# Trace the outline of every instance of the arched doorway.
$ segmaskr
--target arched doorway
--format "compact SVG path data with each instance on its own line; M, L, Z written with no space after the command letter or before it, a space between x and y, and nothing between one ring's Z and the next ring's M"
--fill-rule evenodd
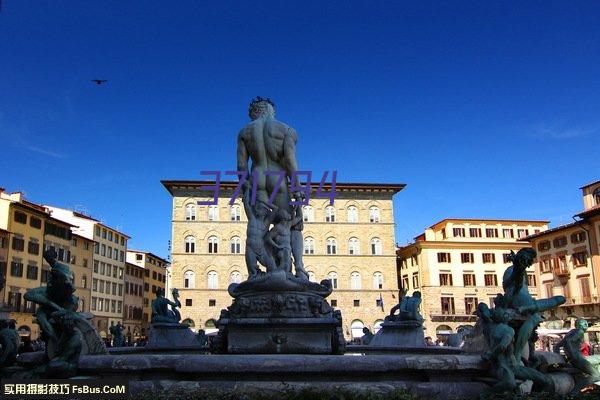
M441 325L436 328L436 335L437 339L446 343L448 335L450 335L454 333L451 327L447 325Z
M362 337L363 336L363 332L364 324L361 320L353 320L350 327L351 329L351 335L352 339L358 339Z
M374 327L373 332L374 334L378 332L381 328L382 323L383 325L383 320L376 320L373 326Z
M216 321L214 319L210 319L206 321L205 326L205 333L207 334L219 332L216 325Z

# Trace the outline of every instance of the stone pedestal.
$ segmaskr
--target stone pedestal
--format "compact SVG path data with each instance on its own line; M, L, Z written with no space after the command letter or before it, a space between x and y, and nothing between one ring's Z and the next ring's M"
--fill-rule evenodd
M187 325L175 323L156 323L151 326L148 343L145 347L149 349L179 349L186 348L193 349L202 347L197 340L196 335Z
M421 322L417 321L385 321L382 325L380 330L375 335L368 346L387 347L414 348L421 348L425 347L423 326Z
M222 312L218 323L219 333L211 342L211 351L215 353L248 354L343 354L345 343L343 336L341 312L333 310L325 299L331 292L332 288L324 281L320 284L303 280L283 271L277 271L242 283L229 285L229 293L234 299L232 305Z

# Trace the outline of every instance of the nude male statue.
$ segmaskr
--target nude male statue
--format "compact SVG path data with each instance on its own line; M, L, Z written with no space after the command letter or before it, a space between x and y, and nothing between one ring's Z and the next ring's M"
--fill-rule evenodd
M275 189L279 177L275 175L266 176L265 171L284 171L287 177L286 181L279 189L273 203L278 209L288 210L291 214L290 197L287 181L298 168L295 154L297 135L294 129L275 119L274 103L270 100L258 97L251 102L249 109L249 115L252 121L239 132L237 143L237 170L256 174L257 184L257 201L268 203L269 197ZM298 188L297 176L293 181ZM252 162L250 171L248 162L251 158Z
M304 268L302 259L304 248L304 243L302 231L303 231L303 220L302 205L295 205L294 221L298 221L291 226L291 248L294 264L295 273L296 277L308 280L308 273Z

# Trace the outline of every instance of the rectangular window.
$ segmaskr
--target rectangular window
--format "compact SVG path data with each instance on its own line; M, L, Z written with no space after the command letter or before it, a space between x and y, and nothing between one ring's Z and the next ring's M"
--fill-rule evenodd
M403 275L402 278L402 288L407 289L409 288L409 279L408 275Z
M586 236L585 232L581 231L579 232L577 232L571 235L571 242L574 243L580 243L586 240Z
M465 297L465 311L467 315L471 315L475 313L478 302L478 299L475 297Z
M24 251L24 246L25 242L23 238L15 236L13 236L12 245L12 249L18 251Z
M519 229L517 230L518 238L521 239L525 237L529 236L529 230L527 229Z
M44 283L48 282L48 281L50 274L50 270L47 268L43 266L42 268L41 277L41 282Z
M450 263L451 261L451 257L450 253L437 253L437 258L439 263Z
M31 216L30 219L30 226L37 229L41 229L42 223L41 219Z
M587 253L588 252L584 251L583 252L579 252L575 253L572 254L572 261L574 266L576 267L583 266L587 264Z
M24 213L19 211L15 211L14 214L14 221L22 224L26 224L27 222L27 214Z
M546 291L546 297L549 298L553 297L554 296L553 291L553 284L551 283L544 283L545 293Z
M483 253L482 257L483 261L483 263L494 263L496 262L494 253Z
M506 265L506 263L510 263L511 262L510 259L510 255L511 257L510 253L504 253L503 256L503 261Z
M461 262L464 263L474 263L474 254L472 253L461 253Z
M491 273L485 273L484 276L484 282L486 287L497 286L499 286L498 285L497 275L494 273L489 272Z
M420 287L419 282L419 278L418 273L413 273L412 278L413 288L416 289Z
M465 232L465 228L453 228L453 236L456 237L464 237L466 236Z
M538 250L542 251L546 251L550 249L551 248L551 244L549 240L545 240L547 241L540 242L538 245Z
M12 262L11 263L11 268L10 275L16 277L22 277L23 275L23 263L14 261Z
M491 238L497 238L498 236L498 229L496 228L486 228L486 237Z
M331 300L330 303L331 303L331 307L337 307L337 300Z
M30 254L37 255L39 254L40 246L38 242L29 241L28 244L28 253Z
M506 238L510 238L510 239L514 238L514 233L513 229L509 228L503 228L503 237Z
M354 300L353 303L354 307L360 307L360 300L356 299L358 300Z
M185 299L185 306L189 306L188 307L192 306L193 302L192 303L192 299ZM211 306L210 302L212 301L210 299L209 301L209 306Z
M455 315L454 298L452 297L448 297L442 296L441 299L441 310L443 315Z
M441 273L439 274L440 286L452 286L453 284L452 274L449 272L445 272L447 273Z
M215 307L216 305L216 300L214 299L209 299L209 307Z
M477 238L482 237L482 233L481 228L470 228L469 231L470 238L471 237Z
M463 273L463 280L464 286L476 286L476 281L475 274L473 273Z
M527 274L527 285L531 287L536 287L536 278L534 274Z
M566 236L562 236L553 240L553 244L555 248L567 246L567 238Z
M579 281L583 303L589 303L592 301L590 288L589 279L588 277L578 278Z
M27 268L27 273L26 275L28 279L37 280L38 276L38 267L34 265L28 265Z

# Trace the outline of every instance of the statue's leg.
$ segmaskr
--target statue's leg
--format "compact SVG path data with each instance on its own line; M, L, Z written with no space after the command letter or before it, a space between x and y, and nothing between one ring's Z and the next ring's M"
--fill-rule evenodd
M498 382L490 388L490 391L496 393L500 393L513 391L517 385L513 371L508 367L501 364L496 371L495 375L498 380Z
M260 255L259 254L258 260L261 264L265 266L268 273L273 272L278 269L273 259L267 251L267 250L263 248Z
M525 380L529 380L533 381L534 385L533 390L541 392L553 393L555 390L554 386L554 382L543 373L532 368L517 366L515 369L515 376L519 379Z
M248 271L249 279L257 275L258 275L257 258L255 253L253 249L249 248L247 244L246 252L245 253L245 257L247 269Z
M522 325L517 334L515 340L515 357L517 361L521 360L524 349L526 345L528 346L530 338L533 332L536 327L542 320L541 316L537 312L528 317Z
M536 307L538 312L540 312L548 310L553 309L565 303L567 299L563 296L553 296L552 298L536 300Z

